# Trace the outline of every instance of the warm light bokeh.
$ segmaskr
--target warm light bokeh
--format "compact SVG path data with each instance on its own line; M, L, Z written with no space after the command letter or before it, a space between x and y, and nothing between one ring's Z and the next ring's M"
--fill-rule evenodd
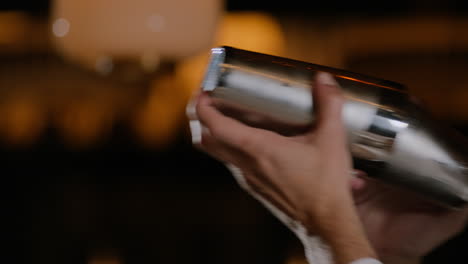
M141 59L147 62L149 58L179 59L192 55L210 46L217 19L223 6L221 0L202 0L198 1L186 0L137 0L133 1L121 0L83 0L79 1L55 0L53 4L53 14L51 20L51 34L59 50L67 57L93 68L100 57L117 57Z
M69 146L75 148L84 148L92 146L97 143L106 139L106 136L109 136L111 132L113 120L113 113L109 106L97 100L89 100L87 101L78 101L64 106L61 112L57 114L56 119L57 127L65 143Z
M33 144L41 135L48 122L45 107L34 98L26 96L18 96L5 103L0 105L0 135L3 136L2 140L13 146L27 146Z
M7 221L4 252L18 263L79 264L211 263L234 264L307 264L303 246L293 233L239 187L225 166L193 146L185 108L192 95L199 90L207 65L211 48L223 45L354 71L403 83L441 118L456 125L462 133L468 133L468 6L461 1L451 0L357 3L297 1L184 0L4 0L0 2L0 152L3 156L1 170L5 196L2 212ZM446 256L456 259L465 253L468 232L464 233L446 248ZM446 263L445 255L440 253L441 261L428 261L432 263Z
M270 14L263 12L229 12L225 13L217 26L215 37L211 47L219 46L223 45L280 56L285 54L285 40L282 28L277 18ZM187 91L188 92L197 90L202 80L203 76L209 57L209 48L194 56L186 59L179 63L177 67L177 78L179 78L185 87L189 87Z
M147 99L135 112L132 122L137 138L146 146L156 148L164 148L176 139L179 134L180 129L185 122L183 113L188 97L179 81L171 75L167 75L155 80L151 85Z
M123 261L116 256L108 255L109 256L103 255L105 256L95 256L91 257L87 263L88 264L121 264L122 262Z
M279 22L271 15L260 12L227 12L216 25L215 32L211 38L213 42L196 55L180 61L176 65L175 76L166 75L157 77L151 86L147 100L136 113L133 127L137 135L147 146L162 147L172 142L180 129L186 122L184 114L185 108L190 97L197 89L201 83L211 47L222 45L228 45L256 51L279 55L284 52L284 40Z

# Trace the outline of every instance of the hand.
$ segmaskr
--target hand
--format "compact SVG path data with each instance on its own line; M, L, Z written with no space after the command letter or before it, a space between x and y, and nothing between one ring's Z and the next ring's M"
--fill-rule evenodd
M412 193L362 177L354 180L354 194L359 214L364 225L369 239L376 250L380 258L385 264L419 263L421 259L437 247L463 230L467 222L468 216L468 208L460 210L453 210L441 207L419 197Z
M217 108L215 102L206 94L201 94L197 100L196 114L204 129L199 147L217 159L232 164L241 169L247 182L254 191L269 201L289 216L305 225L309 231L318 234L330 245L337 263L346 263L362 257L371 257L375 255L365 236L356 212L350 188L351 161L346 142L346 137L341 115L343 100L337 84L329 74L318 73L313 91L316 118L315 127L300 136L290 137L283 136L271 131L248 126L221 113Z

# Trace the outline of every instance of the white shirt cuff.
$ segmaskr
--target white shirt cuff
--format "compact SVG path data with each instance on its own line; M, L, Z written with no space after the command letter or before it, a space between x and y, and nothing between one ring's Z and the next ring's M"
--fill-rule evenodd
M348 264L383 264L383 263L376 259L372 258L363 258L353 261L350 263Z

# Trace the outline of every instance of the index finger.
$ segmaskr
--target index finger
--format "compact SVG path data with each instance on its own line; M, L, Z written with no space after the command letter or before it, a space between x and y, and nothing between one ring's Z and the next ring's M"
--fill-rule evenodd
M204 93L200 95L197 103L196 110L197 115L201 123L209 130L211 135L221 142L235 148L250 152L255 151L255 146L265 144L264 140L272 135L273 133L268 131L248 126L230 117L225 116L218 110L217 110L208 94ZM202 143L203 145L203 138Z

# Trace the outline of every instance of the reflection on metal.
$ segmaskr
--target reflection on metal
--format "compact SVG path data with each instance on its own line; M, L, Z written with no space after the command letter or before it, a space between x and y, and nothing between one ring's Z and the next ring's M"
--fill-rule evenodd
M318 71L324 71L333 74L342 88L347 99L343 111L343 119L348 131L350 146L356 168L366 171L370 176L411 190L425 197L449 207L457 208L468 203L468 171L466 166L467 150L463 146L465 140L454 138L448 128L436 122L423 110L410 102L405 87L400 84L338 69L227 47L213 48L212 56L202 86L203 90L210 91L211 95L219 100L220 109L226 114L245 122L250 125L270 129L286 135L296 134L310 127L314 121L311 91L313 75ZM253 112L258 118L251 118Z
M336 78L338 78L350 80L352 81L361 83L371 85L378 87L380 87L386 89L394 90L402 93L406 93L406 91L391 86L379 84L377 83L368 82L364 80L359 80L359 79L343 75L338 75L340 74L336 75ZM311 70L313 70L312 68Z

